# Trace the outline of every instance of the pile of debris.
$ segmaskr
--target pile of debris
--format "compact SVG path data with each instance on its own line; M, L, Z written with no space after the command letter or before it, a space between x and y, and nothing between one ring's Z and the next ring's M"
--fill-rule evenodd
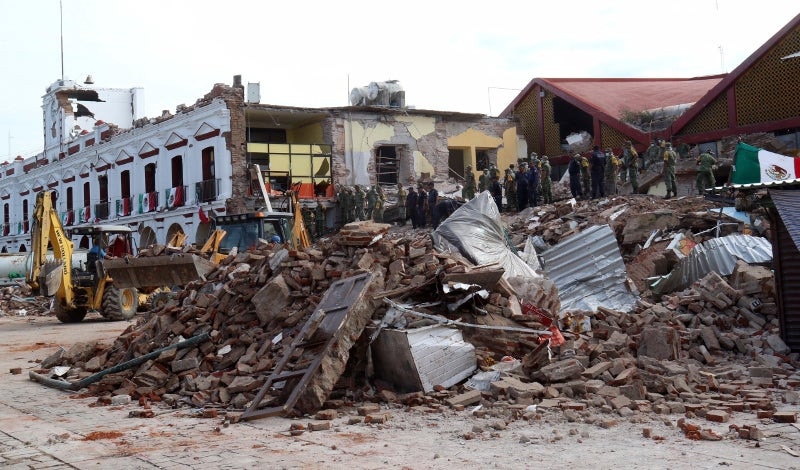
M596 420L590 409L608 414L601 424L614 425L616 416L628 417L648 412L727 422L734 412L749 411L760 417L794 422L795 415L775 413L775 400L798 401L798 359L780 339L772 274L767 268L738 261L729 277L711 272L681 291L632 301L626 311L600 306L591 312L562 308L556 276L551 280L527 261L531 235L546 245L580 233L617 241L629 263L658 244L662 253L677 234L700 242L721 218L697 197L666 202L636 197L618 197L595 203L562 203L528 210L511 219L511 243L526 248L521 259L493 249L507 250L498 214L478 205L473 223L457 212L437 232L390 230L388 225L359 221L306 250L296 251L263 241L254 251L228 256L203 282L195 282L160 310L149 312L109 345L79 344L43 360L40 374L60 370L63 377L72 381L97 377L88 389L109 404L116 396L210 409L250 412L287 398L300 382L304 388L288 408L274 409L307 413L360 400L461 409L476 404L508 414L511 418L539 419L546 410L562 410L568 420ZM720 439L720 435L684 420L681 426L691 439ZM441 357L447 367L432 367L413 353L421 344L427 357ZM619 248L614 247L608 269L624 272ZM743 437L760 438L756 427L736 428ZM487 263L480 256L491 253L496 261ZM145 358L126 369L134 358ZM465 384L458 384L480 367Z
M0 316L47 316L50 311L50 307L51 299L31 296L31 288L21 281L19 285L0 288Z

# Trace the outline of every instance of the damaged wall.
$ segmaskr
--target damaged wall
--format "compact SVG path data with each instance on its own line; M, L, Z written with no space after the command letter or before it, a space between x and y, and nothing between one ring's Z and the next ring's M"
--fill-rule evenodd
M487 150L492 161L503 168L517 161L519 150L516 122L510 119L487 118L476 116L453 115L449 113L409 114L402 112L395 114L360 111L337 113L334 122L330 123L334 155L333 176L337 184L354 184L369 185L377 183L376 158L379 146L394 146L398 160L398 181L405 184L419 180L424 174L428 174L436 181L447 181L449 169L449 152L451 148L464 150L465 165L471 164L474 168L477 150Z

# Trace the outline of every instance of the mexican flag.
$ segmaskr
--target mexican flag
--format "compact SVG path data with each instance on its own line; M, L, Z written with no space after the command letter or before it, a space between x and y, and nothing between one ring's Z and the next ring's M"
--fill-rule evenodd
M745 144L740 142L736 148L733 172L731 176L731 184L764 183L782 181L790 181L800 178L800 158L789 157Z
M172 208L176 207L181 206L183 201L182 194L182 186L178 186L167 190L167 207Z
M146 213L155 210L155 193L144 193L139 195L139 213Z

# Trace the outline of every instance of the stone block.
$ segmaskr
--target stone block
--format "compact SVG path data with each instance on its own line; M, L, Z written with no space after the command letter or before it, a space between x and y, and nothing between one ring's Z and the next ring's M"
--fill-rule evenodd
M476 390L472 390L449 398L444 401L450 406L463 405L465 406L475 404L481 401L482 396L480 391Z
M670 327L650 327L643 329L638 344L638 355L641 355L663 360L674 360L679 358L680 350L680 339L676 330Z
M263 326L274 320L281 320L289 316L289 312L283 310L291 303L290 290L282 274L274 277L254 295L251 301L255 307L256 313Z
M729 413L721 410L709 410L706 414L706 419L713 422L724 423L729 421L730 417Z
M536 378L540 377L549 382L559 382L579 377L584 369L580 361L573 358L570 358L552 363L542 368L533 375Z

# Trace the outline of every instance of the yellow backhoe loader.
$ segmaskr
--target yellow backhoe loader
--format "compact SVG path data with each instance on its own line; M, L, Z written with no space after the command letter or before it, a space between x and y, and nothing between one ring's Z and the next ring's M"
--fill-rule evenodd
M37 194L32 231L32 262L25 279L33 289L46 296L54 296L53 308L59 321L68 323L81 321L89 310L96 310L109 320L128 320L136 314L138 300L136 288L121 288L114 285L112 280L104 271L98 255L103 252L100 248L108 246L109 238L115 236L115 249L129 255L131 250L131 230L128 226L96 225L83 227L73 230L73 234L86 235L99 244L97 250L90 251L85 266L73 266L72 257L74 246L65 232L54 206L53 191L45 191ZM48 244L52 247L53 261L48 261Z

